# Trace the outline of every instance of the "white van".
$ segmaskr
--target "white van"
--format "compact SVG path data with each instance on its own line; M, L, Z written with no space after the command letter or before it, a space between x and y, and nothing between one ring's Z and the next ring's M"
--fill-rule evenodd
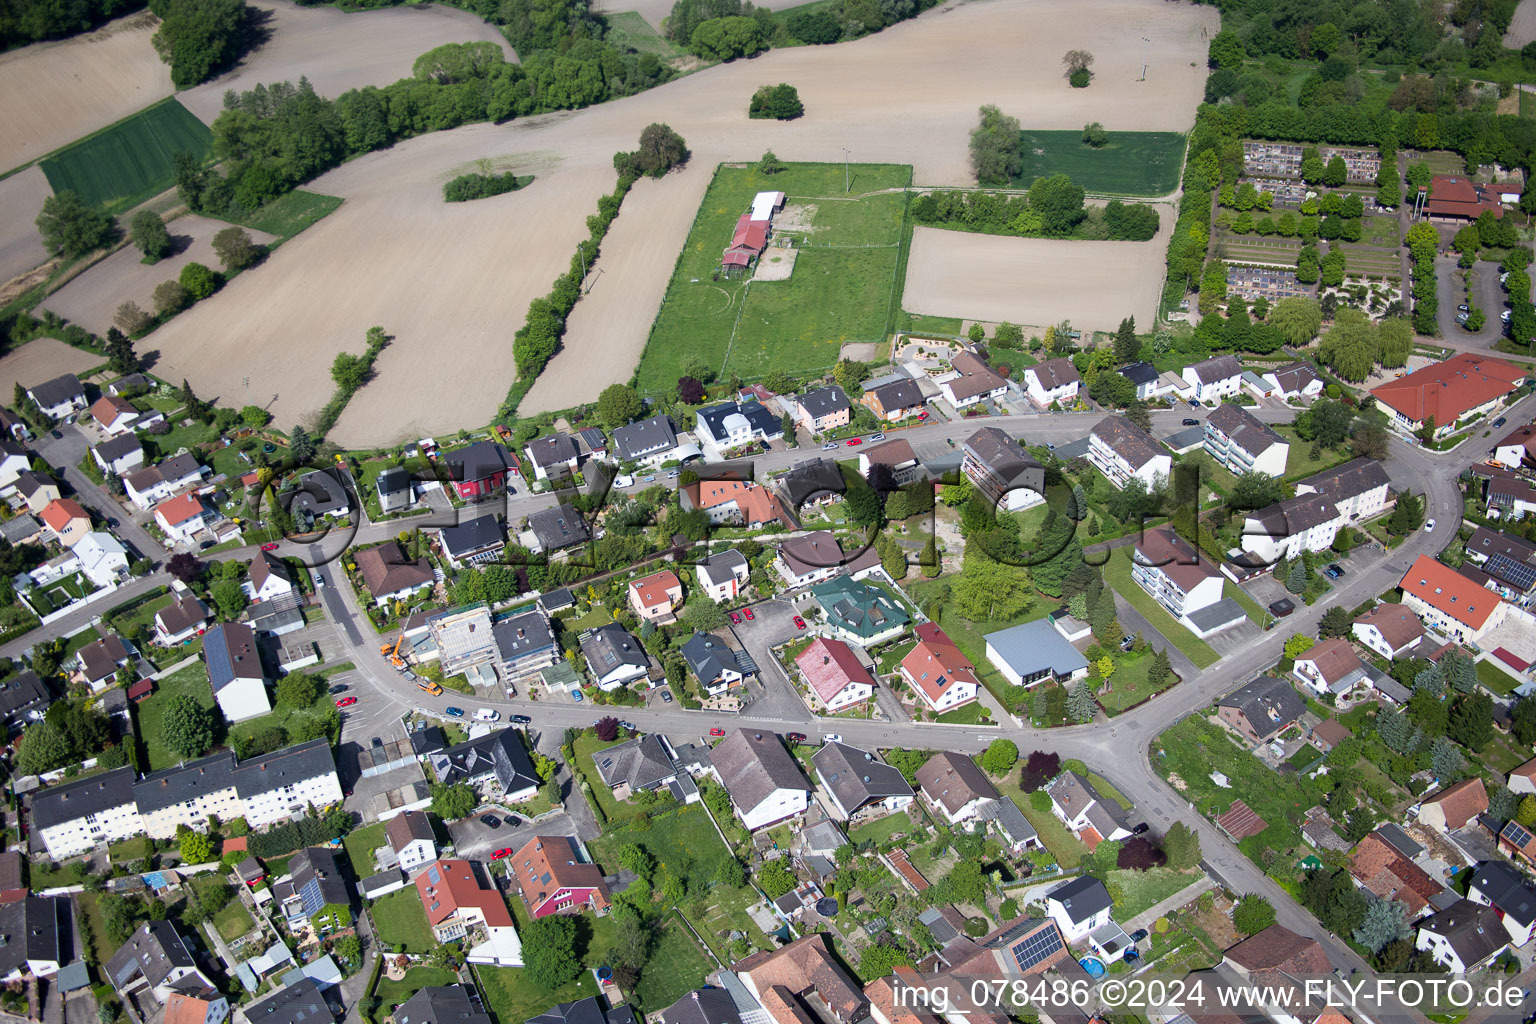
M475 720L489 722L494 722L499 720L500 716L498 711L491 709L486 709L482 708L477 710L474 716Z

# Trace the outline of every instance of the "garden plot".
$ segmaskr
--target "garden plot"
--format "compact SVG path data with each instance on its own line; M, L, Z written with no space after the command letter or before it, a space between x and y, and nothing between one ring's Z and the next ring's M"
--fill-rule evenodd
M130 244L81 274L47 299L44 307L100 336L105 334L120 303L134 301L146 312L154 312L153 291L160 283L177 279L183 267L194 261L218 271L222 267L212 248L213 236L230 225L224 222L190 214L172 221L166 225L179 252L152 265L144 263L142 253ZM271 244L276 236L246 229L257 244Z

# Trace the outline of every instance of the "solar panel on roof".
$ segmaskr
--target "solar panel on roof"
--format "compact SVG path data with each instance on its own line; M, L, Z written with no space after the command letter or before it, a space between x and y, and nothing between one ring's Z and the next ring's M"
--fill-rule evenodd
M1522 591L1528 590L1536 585L1536 568L1526 563L1516 561L1503 554L1493 554L1489 558L1484 568L1489 575L1499 579Z
M1021 971L1026 971L1037 965L1062 948L1060 936L1056 928L1044 928L1013 948L1013 952L1017 963Z
M1515 822L1511 821L1505 827L1503 835L1509 841L1522 848L1530 842L1532 835Z

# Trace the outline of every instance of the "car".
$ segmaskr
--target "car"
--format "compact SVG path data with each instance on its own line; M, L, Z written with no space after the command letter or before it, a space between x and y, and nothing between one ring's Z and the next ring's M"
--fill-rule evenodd
M492 814L484 814L479 817L479 821L491 829L495 829L500 827L502 821Z
M1119 643L1119 647L1122 652L1127 652L1131 649L1135 642L1135 638L1132 636L1123 636Z
M680 474L678 470L673 470L668 473L666 479L670 480L678 478Z
M709 732L710 737L714 737L716 738L725 736L725 732L723 728L717 726L711 728Z
M1470 313L1470 306L1466 304L1461 304L1457 306L1458 312L1465 313Z
M1200 401L1193 399L1187 401L1190 408L1196 409L1200 408Z
M402 675L409 681L414 681L418 678L413 671L405 667L398 669Z
M1047 451L1054 452L1056 447L1054 443L1047 441L1045 445Z
M326 586L326 581L324 576L322 573L316 572L314 576L314 581L317 588L322 588Z
M1434 530L1436 525L1436 520L1432 518L1425 520L1424 527L1424 531L1431 534Z
M381 737L376 736L371 739L371 745L376 748L384 745L383 741Z
M1346 573L1342 567L1336 563L1330 563L1327 568L1336 572L1337 576L1333 578L1342 578Z
M512 855L514 851L509 848L495 851L491 854L490 859L497 860L505 858Z
M120 524L119 520L115 517L107 517L107 524L109 528L117 528Z
M1149 830L1149 826L1147 822L1142 822L1134 827L1131 832L1134 837L1145 833Z
M509 717L509 722L512 724L524 725L531 724L531 717L523 714L516 714Z
M857 437L849 439L845 442L847 446L856 446L862 444L862 439Z
M419 689L433 696L441 696L444 692L442 686L436 682L430 681L420 682L417 685Z
M1495 429L1504 426L1508 422L1506 418L1501 416L1494 421L1492 425Z
M762 452L770 452L772 449L772 445L765 441L759 442L759 447Z
M798 631L806 629L806 624L804 620L801 616L797 615L792 619Z
M661 698L663 702L669 704L673 702L672 694L666 690L661 690Z
M947 445L951 448L956 448L956 443L953 438L945 438Z
M786 738L793 743L804 743L807 738L804 733L796 732L790 732L786 734Z
M836 450L840 447L837 442L833 441L825 443L822 447L822 451Z
M1271 603L1268 607L1270 612L1278 617L1284 617L1292 614L1295 610L1295 603L1288 598L1283 598Z
M579 703L583 702L584 698L583 694L579 689L571 691L573 701Z
M824 741L833 743L842 742L842 738L840 734L836 733L829 733L824 736Z
M879 441L885 439L885 434L882 432L878 432L871 435L868 439L871 441Z
M50 431L51 436L56 439L62 439L62 434L59 430L55 429L55 430Z
M731 612L729 615L729 620L733 625L740 624L742 620L740 616L735 612Z
M1131 942L1137 942L1145 940L1148 936L1148 931L1145 929L1137 929L1128 936Z
M1192 418L1186 418L1182 419L1182 426L1198 426L1200 422L1198 419Z
M644 483L650 483L654 482L656 478L654 474L650 474L642 478Z
M476 711L474 717L477 721L494 722L500 720L500 714L497 710L481 708Z
M336 708L345 708L353 706L358 703L358 698L351 696L347 696L336 701Z
M450 706L445 709L445 713L451 717L460 718L464 717L465 713L463 709L455 706Z
M348 688L347 684L338 684L330 688L329 692L333 695L339 694L345 692Z
M630 721L621 720L619 724L621 727L631 732L638 732L636 726Z
M929 418L929 412L925 410L920 412L917 416L918 421L923 421Z
M261 545L260 551L265 552L270 552L278 549L279 545L277 542L269 542Z
M1332 565L1324 569L1324 575L1331 580L1338 580L1342 575L1342 571Z
M750 607L745 607L742 611L746 620L751 621L755 618L753 611Z

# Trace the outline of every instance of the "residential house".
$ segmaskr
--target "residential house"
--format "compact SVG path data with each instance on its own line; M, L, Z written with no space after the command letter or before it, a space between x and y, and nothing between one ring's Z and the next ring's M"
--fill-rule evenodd
M85 684L94 692L99 692L113 683L119 668L132 664L136 656L134 651L117 633L110 633L106 636L89 643L79 649L74 656L75 673L74 680Z
M1479 864L1468 886L1467 898L1475 903L1494 908L1512 945L1518 949L1530 941L1536 928L1536 890L1524 874L1508 863L1500 860L1490 860Z
M569 836L543 836L533 837L508 859L511 877L521 893L531 915L535 919L553 914L573 914L588 910L602 913L610 904L610 895L601 870L585 859L575 840Z
M133 785L134 799L146 833L155 839L175 836L181 827L205 830L210 816L229 821L240 814L242 808L232 772L236 762L232 752L223 751L148 774Z
M1051 798L1053 815L1059 820L1092 850L1102 840L1116 841L1130 838L1131 833L1120 805L1102 798L1090 782L1077 772L1065 770L1048 783L1044 790Z
M90 406L91 414L100 430L108 437L113 437L136 430L141 411L125 398L113 395L104 395ZM157 414L159 419L163 420L163 414Z
M469 566L477 566L498 562L506 542L503 523L497 516L488 514L452 525L440 527L438 531L439 548L451 566L459 569Z
M776 733L757 730L736 729L710 751L710 762L731 799L734 809L749 831L756 831L803 813L808 807L811 788Z
M62 496L58 485L51 477L25 470L17 474L14 485L16 492L25 502L28 510L34 514L40 514L51 503Z
M833 579L845 563L845 557L835 535L828 531L822 530L787 539L779 545L778 554L771 564L790 589L797 589Z
M579 464L579 452L575 439L564 433L558 433L538 438L527 444L525 451L538 480L563 480L574 474Z
M273 710L266 689L267 675L262 665L254 634L249 626L237 622L216 624L204 634L203 654L215 697L224 716L229 722L237 722L269 713Z
M955 977L980 978L995 982L1020 975L1031 977L1050 971L1070 970L1073 956L1057 924L1049 918L1019 918L1002 926L977 941L963 935L951 940L938 954L922 963L924 971L940 972ZM995 1019L991 1014L981 1019L974 1013L966 1015L967 1022L992 1024Z
M904 487L926 476L926 471L909 442L904 437L861 448L859 456L859 474L867 480L887 479L890 486Z
M26 449L7 439L0 439L0 493L11 493L21 473L30 470L31 462Z
M1048 916L1055 922L1070 945L1088 938L1089 934L1109 923L1113 902L1103 882L1096 877L1084 875L1059 884L1045 895L1045 905Z
M1339 696L1346 693L1359 683L1368 682L1367 674L1358 655L1348 640L1343 638L1330 638L1319 642L1295 659L1292 675L1319 696L1329 693Z
M864 392L860 402L883 422L895 422L917 414L922 411L925 401L921 390L915 380L901 379L884 384Z
M164 1005L173 993L179 990L217 990L211 980L197 966L187 945L169 920L143 922L106 964L104 973L121 1000L149 1009Z
M843 578L812 584L810 593L824 614L829 631L836 637L867 647L898 636L905 630L910 620L908 613L884 590L869 584Z
M31 514L22 512L7 520L0 521L0 538L13 545L32 543L45 543L44 528L39 520Z
M1299 558L1303 552L1318 552L1330 549L1344 521L1335 505L1321 494L1299 494L1266 508L1247 514L1240 543L1250 564L1272 565L1283 560Z
M346 882L335 850L328 846L307 846L298 851L288 863L289 881L273 884L273 894L288 921L309 919L321 933L350 924L350 888Z
M1475 642L1504 621L1509 607L1500 598L1449 567L1427 555L1420 555L1400 581L1404 605L1418 614L1424 623L1441 634L1463 644Z
M215 992L205 992L200 996L178 991L172 993L165 1005L164 1024L221 1024L229 1015L229 1004L227 998Z
M899 671L903 680L933 713L947 712L975 701L981 685L972 664L936 623L925 621L917 625L914 631L918 642L900 662Z
M713 553L695 563L696 578L704 595L717 604L730 602L739 597L750 576L750 567L744 556L733 548Z
M1498 834L1498 849L1513 858L1517 857L1531 864L1536 864L1536 838L1531 831L1514 820L1509 820Z
M1518 565L1536 565L1536 545L1517 535L1479 525L1464 545L1466 559L1481 566L1487 566L1499 559L1504 559Z
M397 541L388 541L377 546L353 552L352 559L376 605L381 607L396 601L406 601L419 592L434 586L435 579L431 564L425 557L409 560Z
M1263 379L1273 387L1276 394L1287 401L1314 398L1324 392L1324 383L1311 366L1305 363L1293 362L1262 374Z
M1136 399L1147 402L1163 393L1159 371L1150 362L1136 362L1120 367L1118 372L1136 386Z
M645 678L649 670L649 658L641 644L618 623L609 623L601 627L584 632L578 642L592 680L604 691L610 692Z
M534 543L530 546L537 552L556 552L585 542L590 539L589 529L581 514L571 504L563 503L551 508L542 509L528 516L528 526Z
M775 523L789 524L789 519L775 495L767 488L753 482L728 477L700 479L681 488L679 492L681 506L685 511L698 510L706 512L712 524L726 524L754 527Z
M1421 824L1442 832L1456 831L1473 821L1489 809L1489 798L1482 778L1474 776L1451 785L1422 799L1419 806L1418 820Z
M1138 584L1177 620L1198 632L1205 632L1204 624L1197 622L1197 614L1223 602L1224 578L1204 553L1197 550L1169 525L1142 531L1134 546L1131 576Z
M41 839L50 858L61 861L100 846L129 838L142 832L143 826L134 797L133 788L136 772L130 765L105 773L37 790L31 795L31 828Z
M509 683L531 675L562 661L562 654L556 641L549 616L541 609L535 609L494 622L492 626L493 637L500 660L500 673L503 680Z
M1305 711L1305 701L1286 680L1266 675L1244 685L1217 702L1217 713L1220 720L1253 743L1266 742L1296 723Z
M302 975L264 998L240 1007L236 1014L243 1019L243 1024L331 1024L333 1014L316 980L306 975Z
M607 439L602 428L595 426L589 426L578 429L573 436L577 444L579 457L583 459L595 458L606 459L609 453L609 447Z
M904 810L913 803L914 793L899 770L877 758L874 753L839 742L826 742L810 759L824 792L831 801L835 815L842 821L869 819Z
M187 493L162 501L154 507L154 521L171 542L190 543L217 515L206 506L197 494Z
M10 409L0 406L0 433L8 434L12 440L22 441L32 438L32 433L23 419Z
M640 619L658 625L667 625L676 621L675 611L683 602L683 587L676 574L670 570L662 570L629 582L627 590L629 603L632 609Z
M1486 966L1509 946L1509 940L1496 909L1462 898L1451 906L1419 922L1415 948L1429 952L1436 961L1458 976L1466 977Z
M617 800L626 800L636 794L668 788L678 778L678 768L669 750L668 743L658 734L648 733L611 746L603 747L591 755L599 775Z
M796 665L813 698L812 704L826 714L835 714L864 703L874 695L874 679L846 643L840 641L818 637L796 657Z
M136 435L127 434L106 441L93 447L91 453L94 460L103 473L118 476L130 473L144 464L144 452L142 444Z
M1205 423L1204 449L1220 465L1236 475L1252 472L1272 477L1283 477L1285 473L1290 445L1275 431L1241 406L1223 403L1209 413Z
M659 1024L744 1024L740 1011L728 990L720 987L707 987L697 989L685 994L670 1006L659 1012Z
M620 464L635 462L655 466L668 459L676 457L673 453L678 451L678 437L676 427L668 415L661 414L612 430L612 453Z
M434 751L427 755L429 765L437 782L449 785L463 783L474 788L483 795L507 804L515 804L534 797L541 782L522 740L519 729L507 728L443 749Z
M496 442L478 441L464 448L445 453L440 460L446 466L448 475L460 497L467 500L479 500L490 496L506 487L509 472L515 472L515 461L504 445Z
M1013 685L1029 687L1050 680L1066 685L1088 675L1088 661L1043 618L1004 629L984 636L988 661Z
M164 460L157 464L131 473L123 478L125 494L140 510L147 511L176 494L201 482L205 470L191 453L183 453Z
M79 564L80 569L95 586L103 588L110 587L128 575L129 563L127 548L111 534L103 531L91 531L79 540L73 548L73 553Z
M1353 523L1372 518L1386 510L1390 481L1381 462L1362 457L1298 481L1296 487L1296 495L1319 494L1333 504L1344 522Z
M1081 384L1081 377L1072 359L1068 357L1058 357L1024 368L1023 381L1025 390L1033 401L1043 409L1053 404L1068 405L1075 403Z
M1412 610L1399 603L1383 602L1353 620L1352 633L1356 640L1383 657L1394 659L1404 656L1417 647L1425 633L1421 620Z
M52 501L41 510L40 517L54 539L66 548L72 548L82 541L91 530L90 516L82 506L72 498L60 498Z
M430 986L420 989L405 1002L395 1008L392 1016L396 1024L493 1024L481 999L471 999L470 990L459 984L441 986Z
M1237 395L1241 388L1242 365L1234 355L1219 355L1183 369L1181 376L1193 390L1194 400L1201 402L1217 402L1226 397Z
M87 408L86 391L75 374L65 374L28 389L27 395L43 414L54 420L63 419L73 413Z
M856 980L849 976L831 951L824 935L813 933L772 951L759 951L733 964L735 974L777 1024L857 1024L869 1016L869 1002Z
M1383 899L1395 899L1406 905L1408 918L1412 920L1427 910L1431 902L1441 894L1444 887L1389 843L1377 830L1368 834L1356 846L1349 859L1349 867L1356 884Z
M774 484L786 508L797 512L804 508L825 505L841 500L846 491L846 482L836 460L818 457L797 462L775 480Z
M420 811L407 810L388 819L385 824L385 834L391 848L395 853L400 869L410 875L427 864L437 859L436 839L432 825L426 814Z
M509 908L499 889L486 875L483 865L463 859L439 859L416 877L415 883L435 939L442 944L465 938L469 962L502 966L523 966L522 949ZM485 935L484 941L473 945L472 930Z
M1008 390L1008 381L997 373L978 355L969 351L960 351L951 358L952 375L947 374L937 379L940 391L954 408L959 409L975 405L984 400L996 400L1002 398Z
M258 552L251 562L247 581L244 585L245 592L252 603L273 602L294 602L299 598L300 592L289 565L271 552Z
M1508 777L1507 786L1513 792L1523 795L1536 794L1536 759L1532 759L1511 770Z
M375 491L380 505L381 513L386 515L409 508L415 498L414 483L408 470L399 466L392 466L381 472L375 481Z
M19 735L26 725L42 720L47 706L54 700L54 696L31 669L24 669L0 682L0 719L12 735Z
M848 425L851 419L851 404L840 386L833 385L807 392L796 399L788 399L788 409L798 425L812 434L820 434Z
M596 996L565 1003L557 1004L544 1012L526 1020L523 1024L637 1024L637 1017L633 1009L627 1005L620 1005L604 1009ZM711 1024L722 1024L722 1022L711 1022Z
M0 904L10 904L24 900L30 891L23 879L23 869L26 859L21 851L13 849L0 853ZM4 977L4 972L0 970L0 978Z
M1323 976L1332 971L1332 965L1325 950L1316 938L1298 934L1276 923L1244 939L1226 950L1223 963L1244 981L1259 984L1283 981L1286 977Z
M997 427L983 427L964 442L961 468L968 480L994 505L1009 511L1024 509L1044 502L1044 468L1014 439Z
M735 401L704 407L697 411L694 433L704 449L721 458L725 452L757 442L770 442L783 439L782 419L758 401L742 402Z
M749 673L756 670L756 665L745 651L734 651L721 639L711 634L695 632L680 650L685 661L704 691L711 696L718 696L726 692L730 687L740 685Z
M1527 424L1518 427L1502 438L1494 447L1491 458L1495 462L1511 471L1526 467L1536 466L1536 425Z
M1377 386L1370 391L1389 414L1389 426L1403 434L1416 434L1432 421L1433 436L1437 439L1455 433L1463 422L1475 416L1491 414L1502 406L1508 397L1526 381L1525 371L1506 361L1478 352L1461 352L1447 359Z
M933 756L918 769L915 777L919 790L930 807L952 825L978 817L987 802L1001 799L997 790L971 758L963 754L941 751Z
M328 739L318 738L239 762L232 772L242 815L253 828L261 828L303 814L307 806L324 807L342 802L343 794Z
M1117 488L1123 488L1131 477L1139 478L1150 491L1171 474L1171 457L1152 437L1123 416L1108 416L1093 427L1089 437L1088 460Z
M154 618L156 640L163 646L176 646L202 633L209 619L208 608L194 595L188 594L173 603L157 611Z

